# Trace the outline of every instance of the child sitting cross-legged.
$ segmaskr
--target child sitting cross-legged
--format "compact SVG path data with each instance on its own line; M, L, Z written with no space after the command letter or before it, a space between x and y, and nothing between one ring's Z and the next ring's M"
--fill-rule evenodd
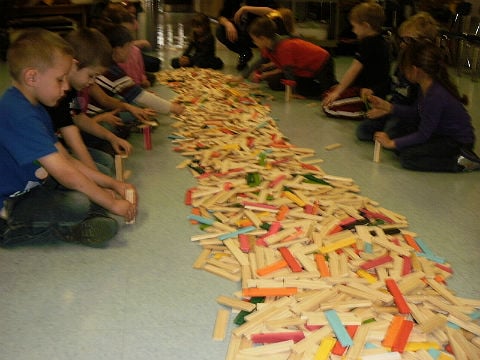
M53 107L70 87L67 77L72 66L74 52L70 45L57 34L42 29L24 30L10 45L7 55L9 71L13 81L0 100L0 215L0 244L4 246L47 242L57 240L95 246L102 245L115 236L118 229L117 222L110 213L132 220L136 213L136 205L124 199L127 188L135 191L134 187L103 174L72 157L58 140L49 114L43 105Z
M215 55L215 39L211 31L210 20L206 14L198 13L191 19L192 33L192 38L187 48L183 53L181 57L172 59L171 64L173 68L188 67L210 68L215 70L223 68L223 61Z

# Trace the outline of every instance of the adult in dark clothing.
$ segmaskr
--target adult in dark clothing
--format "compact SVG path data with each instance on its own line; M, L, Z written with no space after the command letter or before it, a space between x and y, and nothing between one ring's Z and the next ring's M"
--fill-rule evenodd
M253 56L251 48L255 47L248 33L248 27L252 21L256 17L265 15L276 8L276 2L271 0L248 0L244 2L237 0L225 0L219 15L218 20L219 25L216 33L217 39L229 49L239 55L237 69L242 70L246 67L249 61Z

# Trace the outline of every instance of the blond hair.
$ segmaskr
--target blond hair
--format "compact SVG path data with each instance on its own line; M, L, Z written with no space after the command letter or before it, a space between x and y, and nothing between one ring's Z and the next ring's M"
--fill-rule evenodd
M434 18L430 14L426 12L419 12L412 16L403 22L400 26L398 32L400 36L401 36L407 32L413 35L413 37L420 39L427 39L434 42L438 35L438 24Z
M358 23L368 23L372 29L376 32L380 33L382 31L382 27L385 21L385 15L384 10L382 6L375 2L368 1L359 4L353 7L349 14L349 20Z
M42 72L53 67L57 56L64 55L73 56L73 51L70 45L59 35L44 29L27 29L18 34L10 46L7 53L7 62L10 74L13 79L17 81L21 80L21 75L24 69L29 68L35 68Z

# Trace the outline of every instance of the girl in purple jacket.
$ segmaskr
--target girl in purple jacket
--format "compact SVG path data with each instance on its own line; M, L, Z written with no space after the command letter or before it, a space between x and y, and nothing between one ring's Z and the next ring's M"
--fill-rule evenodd
M385 148L395 150L398 155L402 166L408 169L422 171L438 171L455 172L480 169L480 160L473 152L475 137L471 119L465 107L468 101L466 96L460 94L458 89L449 77L447 66L443 60L441 49L431 43L418 41L411 44L403 50L400 56L399 65L401 70L409 81L418 84L420 89L416 102L410 105L393 104L374 96L368 97L373 107L385 110L400 119L410 119L418 116L418 126L416 130L404 136L391 139L385 132L376 132L374 138Z

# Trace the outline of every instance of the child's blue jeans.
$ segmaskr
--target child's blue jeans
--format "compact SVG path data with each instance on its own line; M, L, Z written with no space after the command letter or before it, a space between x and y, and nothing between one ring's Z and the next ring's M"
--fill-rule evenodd
M97 215L107 216L106 210L94 204L82 193L66 189L52 179L48 179L45 184L37 186L29 191L18 196L7 199L4 205L7 212L7 229L0 236L0 245L7 246L42 243L54 241L67 241L69 235L74 227L89 217Z

